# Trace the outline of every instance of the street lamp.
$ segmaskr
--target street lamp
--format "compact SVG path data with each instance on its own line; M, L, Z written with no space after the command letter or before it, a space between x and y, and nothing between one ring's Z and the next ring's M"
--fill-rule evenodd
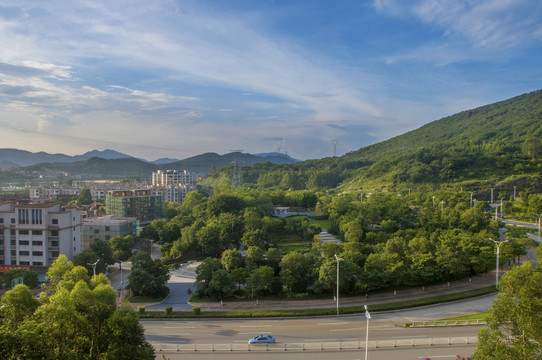
M367 360L368 354L368 342L369 324L369 320L371 317L370 313L368 311L367 305L364 305L365 310L365 314L367 321L366 335L365 354L365 360Z
M538 218L538 240L540 244L541 241L541 220L542 214L538 214L534 213Z
M93 277L95 280L96 272L96 267L97 263L101 260L99 258L95 263L91 264L92 263L87 263L87 265L89 265L93 267Z
M338 257L335 253L335 257L337 261L337 292L336 305L337 315L339 315L339 272L340 260L342 260L342 258Z
M491 204L493 204L493 194L494 188L491 188Z
M496 244L497 248L496 267L496 287L498 286L499 272L499 254L500 246L504 243L509 241L507 240L501 241L497 241L490 238L488 239L492 241Z
M120 260L115 261L118 263L119 263L120 275L120 289L118 290L122 291L123 287L122 269L122 261Z

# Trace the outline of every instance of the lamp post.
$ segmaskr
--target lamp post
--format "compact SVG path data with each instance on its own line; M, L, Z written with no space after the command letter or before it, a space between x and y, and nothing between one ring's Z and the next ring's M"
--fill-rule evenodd
M343 260L335 254L335 257L337 261L337 290L336 305L337 315L339 315L339 274L340 260Z
M122 269L122 261L120 260L115 261L119 264L120 274L120 287L119 291L122 291L123 287Z
M491 188L491 204L493 204L493 194L494 188Z
M365 311L366 321L367 319L366 335L365 354L365 360L367 360L368 356L368 350L369 324L369 320L371 317L370 313L368 311L367 305L364 305Z
M541 220L542 214L538 214L534 213L538 218L538 240L540 244L541 241Z
M97 263L101 260L99 258L95 263L91 264L93 263L87 263L87 265L89 265L93 267L93 279L95 279L96 273L96 267Z
M490 240L494 242L497 247L496 267L496 287L498 286L499 272L499 254L500 246L504 243L509 241L507 240L501 241L497 241L490 238Z

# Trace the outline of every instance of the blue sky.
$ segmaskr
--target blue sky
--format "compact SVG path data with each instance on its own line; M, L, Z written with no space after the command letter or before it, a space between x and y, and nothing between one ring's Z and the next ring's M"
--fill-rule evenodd
M371 1L275 0L212 0L34 1L16 0L0 5L0 147L74 155L91 150L111 149L150 160L168 156L181 159L207 152L226 153L238 148L251 153L281 151L301 160L332 156L332 140L337 139L336 154L340 155L401 134L448 115L542 88L542 3L538 0L375 0Z

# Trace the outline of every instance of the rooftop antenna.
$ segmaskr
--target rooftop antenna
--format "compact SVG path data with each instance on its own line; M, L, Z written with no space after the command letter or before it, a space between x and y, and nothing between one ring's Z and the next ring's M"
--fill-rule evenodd
M336 157L336 148L338 143L338 139L335 139L331 140L331 141L333 148L333 157Z
M234 155L233 168L232 174L231 187L232 189L236 188L244 186L243 185L243 181L241 167L239 163L238 155L244 150L241 149L239 150L230 150L233 154Z

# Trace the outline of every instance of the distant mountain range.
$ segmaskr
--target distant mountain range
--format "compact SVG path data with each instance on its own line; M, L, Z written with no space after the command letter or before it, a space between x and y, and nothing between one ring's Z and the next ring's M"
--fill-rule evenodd
M102 151L94 150L81 155L73 156L62 154L51 154L44 152L33 153L28 151L13 149L0 149L0 168L4 170L18 168L35 172L46 171L59 171L89 177L102 177L137 176L161 169L187 170L200 175L205 175L214 168L218 169L232 164L236 159L241 166L248 166L259 163L268 162L275 164L287 164L299 161L286 154L273 152L254 155L245 153L230 153L222 155L214 153L207 153L182 160L167 158L162 158L151 162L133 157L113 150L106 150Z

